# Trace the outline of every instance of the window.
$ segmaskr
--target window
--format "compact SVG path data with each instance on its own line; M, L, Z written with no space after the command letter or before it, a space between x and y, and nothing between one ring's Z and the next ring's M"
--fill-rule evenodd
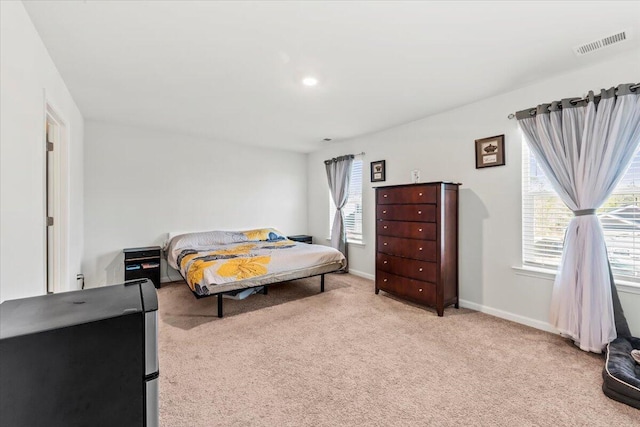
M362 160L354 160L352 166L349 194L347 202L343 209L347 239L348 243L362 243L362 167L363 163ZM329 225L330 235L336 210L332 197L329 195L330 200Z
M556 194L528 147L523 140L523 265L554 268L559 265L563 244L564 232L573 215ZM630 167L610 197L597 212L603 227L609 258L614 275L620 279L640 281L640 155L637 151Z

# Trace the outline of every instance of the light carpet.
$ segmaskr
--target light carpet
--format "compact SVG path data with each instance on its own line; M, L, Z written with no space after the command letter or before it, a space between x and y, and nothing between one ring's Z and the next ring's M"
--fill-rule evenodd
M166 284L158 290L160 313L160 417L162 426L580 426L603 425L640 426L640 411L609 399L601 393L603 356L583 352L561 337L474 311L448 308L440 319L433 310L418 307L382 294L374 295L372 282L349 274L327 274L325 293L319 293L320 279L316 277L271 286L268 295L257 294L241 301L225 300L225 318L217 319L216 297L196 300L184 282Z

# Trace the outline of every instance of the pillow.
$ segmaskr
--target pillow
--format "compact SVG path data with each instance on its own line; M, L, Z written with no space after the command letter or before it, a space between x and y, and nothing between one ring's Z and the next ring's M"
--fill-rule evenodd
M267 241L271 242L284 240L287 238L282 233L275 229L271 228L265 228L263 229L259 229L249 230L241 232L247 239L247 241Z
M634 359L637 364L640 364L640 350L636 349L635 349L631 351L631 355L633 359Z

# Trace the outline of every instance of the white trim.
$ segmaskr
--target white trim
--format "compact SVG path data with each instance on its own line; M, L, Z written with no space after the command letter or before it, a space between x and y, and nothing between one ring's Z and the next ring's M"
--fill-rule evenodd
M351 269L349 269L349 274L353 274L353 275L367 279L374 281L375 279L375 275L374 275L360 271Z
M460 299L458 304L462 307L474 310L497 317L518 323L538 329L556 334L559 332L552 325L547 322L542 321L519 315L509 312L489 307L469 301Z
M552 270L534 267L528 266L511 266L517 275L530 277L553 281L555 280L556 273Z
M624 293L640 295L640 284L635 283L631 282L616 280L615 284L618 291Z
M45 153L43 161L44 179L44 214L43 219L44 227L43 236L45 244L44 261L45 267L44 294L46 291L48 263L47 258L47 228L46 224L47 210L47 184L46 167L47 157L46 147L47 123L50 119L58 128L58 136L53 153L54 183L53 195L54 199L54 248L56 252L54 256L54 279L53 292L61 292L73 290L77 285L78 281L68 277L69 265L69 214L70 210L69 201L69 138L71 134L67 120L59 113L60 109L56 107L52 100L47 98L47 91L43 89L44 111L43 123L44 127L42 147Z
M522 266L511 266L517 275L531 277L545 280L554 281L556 276L556 272L552 270L524 265ZM640 295L640 283L616 279L615 280L615 284L618 291L624 293Z
M42 279L41 294L46 295L48 291L47 282L48 284L48 268L49 270L47 253L48 249L48 233L46 219L48 213L47 194L48 189L47 184L48 175L47 174L47 153L45 149L44 156L42 157L41 170L43 171L42 182L42 192L43 210L42 214L43 226L43 251L41 255L43 276ZM47 135L47 107L46 90L43 88L43 104L42 117L43 127L41 135L41 150L42 148L42 140L46 145Z

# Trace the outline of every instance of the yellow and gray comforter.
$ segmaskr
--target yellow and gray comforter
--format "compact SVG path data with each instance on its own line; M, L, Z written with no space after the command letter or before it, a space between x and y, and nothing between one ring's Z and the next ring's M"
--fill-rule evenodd
M185 234L176 236L170 241L167 252L169 265L182 273L192 291L201 296L240 289L320 274L341 269L346 263L344 256L338 251L330 247L293 242L274 229L259 229L239 232L223 231L216 231Z

